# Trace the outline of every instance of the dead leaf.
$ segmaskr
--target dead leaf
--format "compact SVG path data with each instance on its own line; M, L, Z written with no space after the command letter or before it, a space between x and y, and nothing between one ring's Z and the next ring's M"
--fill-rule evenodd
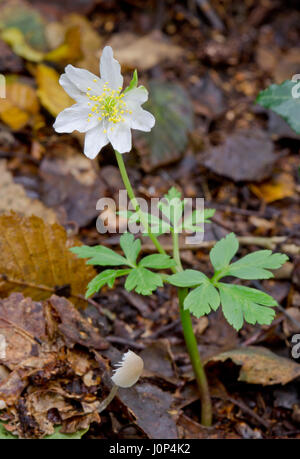
M39 102L34 88L16 77L11 77L6 79L6 99L1 99L0 108L0 116L3 122L15 130L18 130L22 128L28 123L33 124L39 112Z
M0 357L1 363L6 365L9 369L13 370L24 360L31 356L37 355L38 344L35 338L40 340L46 336L45 322L42 303L34 302L29 298L24 298L22 294L18 293L13 293L10 297L4 300L0 300L0 333L5 339L6 344L5 355Z
M147 434L149 438L156 439L162 438L169 439L176 439L178 436L175 421L169 413L173 400L173 398L170 393L164 391L158 387L147 383L138 383L133 387L125 390L120 388L119 395L119 399L142 430Z
M9 407L7 428L22 438L35 438L53 434L55 424L61 424L64 432L72 432L88 428L91 422L101 422L98 412L100 401L104 397L102 376L108 369L107 363L98 353L99 363L87 349L103 349L109 346L94 327L80 314L68 300L53 295L48 302L35 302L30 298L24 298L21 293L12 293L9 298L0 301L0 333L6 340L6 355L0 358L0 363L12 372L2 374L0 384L0 398ZM73 346L77 343L81 345L80 351Z
M36 71L36 79L38 87L37 93L43 106L55 117L63 110L68 107L75 103L68 95L60 85L59 82L59 74L52 68L46 65L42 64L38 64Z
M64 18L64 26L68 28L73 27L79 28L80 32L80 46L82 53L82 58L76 61L76 66L86 69L97 75L99 72L99 59L102 46L102 40L98 33L92 26L90 21L85 17L75 13L69 15Z
M206 153L203 163L207 168L218 174L229 178L235 181L261 181L271 175L273 166L278 157L275 155L272 142L264 131L256 129L254 130L244 130L226 137L225 142L219 146L213 147Z
M21 185L14 182L12 174L7 170L6 161L2 160L0 163L1 186L0 191L0 214L6 213L12 210L22 216L28 216L35 215L42 218L46 222L51 224L57 222L57 218L54 211L45 207L39 200L29 198Z
M45 60L58 63L64 64L73 63L77 61L82 56L81 47L81 37L80 28L75 25L67 29L63 43L55 49L47 53L44 57Z
M93 328L81 315L73 306L69 301L64 298L54 295L49 299L49 303L54 309L59 317L61 322L58 326L59 329L64 336L64 339L68 347L72 347L76 343L89 348L93 348L99 350L107 349L108 343L101 338L98 330Z
M132 33L127 32L114 35L108 44L114 49L114 54L117 60L123 65L131 69L147 70L162 62L169 61L174 61L184 54L184 49L171 43L166 38L160 31L156 30L142 37L139 37Z
M64 155L64 157L46 158L43 160L40 168L40 173L43 179L41 194L41 198L43 203L59 212L62 208L69 221L74 221L81 227L88 225L94 219L100 214L96 208L98 200L102 197L106 195L107 188L103 181L96 172L91 163L84 155L75 154L71 156Z
M0 295L5 296L14 291L22 291L25 296L29 296L35 300L47 299L54 291L64 291L65 296L70 296L77 305L87 304L80 298L85 292L87 283L95 276L95 270L90 266L86 265L84 261L79 259L68 250L71 246L79 244L75 239L68 239L65 230L58 224L49 225L39 218L34 216L28 217L21 217L15 214L0 216Z
M180 85L173 83L163 83L156 80L151 80L148 85L151 96L148 102L144 104L144 108L152 113L156 119L155 127L149 132L145 133L139 132L136 136L136 145L142 157L142 163L144 170L148 172L154 168L168 164L180 158L188 143L188 134L193 128L194 122L192 102L186 90Z
M224 362L229 359L231 360L237 365L241 367L238 380L252 384L271 385L280 384L284 385L296 378L300 376L300 365L286 358L277 355L265 348L261 347L254 347L250 346L245 348L236 349L219 354L209 359L208 362Z
M9 28L4 30L1 34L1 38L9 45L10 45L15 54L28 60L34 62L41 62L44 57L44 53L36 50L26 43L25 38L23 34L18 28L14 27Z
M296 185L294 181L293 175L283 172L273 177L272 180L257 185L252 183L250 186L251 191L259 198L265 202L269 203L289 197L293 196L295 192Z
M176 382L177 376L172 353L169 341L166 339L159 339L148 346L142 351L140 355L144 361L144 365L146 369L145 375L146 377L150 373L154 375L165 379L168 381L172 381L173 385Z

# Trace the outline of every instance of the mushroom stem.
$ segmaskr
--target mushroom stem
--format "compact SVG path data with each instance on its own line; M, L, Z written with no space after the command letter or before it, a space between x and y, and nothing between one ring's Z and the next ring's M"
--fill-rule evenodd
M108 396L102 401L98 410L99 414L100 413L106 409L107 407L111 402L117 393L118 389L118 387L117 385L113 385L111 390Z

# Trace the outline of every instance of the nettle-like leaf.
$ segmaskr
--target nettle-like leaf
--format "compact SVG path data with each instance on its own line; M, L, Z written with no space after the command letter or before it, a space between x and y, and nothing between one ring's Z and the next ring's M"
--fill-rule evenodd
M69 249L74 253L80 258L89 258L87 264L103 266L111 266L128 265L128 260L122 256L116 253L112 250L104 246L99 245L91 247L87 246L75 247Z
M201 210L195 209L189 216L184 218L183 226L183 230L184 229L188 231L199 232L203 232L204 230L204 223L211 223L210 217L211 219L215 213L215 209L207 209Z
M272 306L277 306L277 302L272 297L265 293L255 289L243 286L231 284L218 283L217 287L219 289L223 313L228 322L238 331L242 328L244 319L250 324L254 324L256 323L269 325L274 320L275 312Z
M268 88L260 92L256 100L257 103L264 107L272 110L283 118L297 134L300 134L300 99L299 82L288 80L279 85L273 84Z
M127 278L125 283L125 287L127 291L132 291L133 289L138 293L144 295L150 295L158 287L163 287L163 282L161 277L158 273L154 273L145 267L139 266L136 268L131 270Z
M238 331L243 325L244 320L251 324L271 324L276 312L271 308L278 304L270 295L255 289L238 285L225 284L218 282L221 278L229 275L245 279L267 279L273 276L271 269L277 269L289 258L284 254L274 254L269 250L261 250L248 255L231 264L230 262L238 250L239 245L236 236L232 233L219 241L210 252L210 258L215 270L214 276L210 279L202 273L194 270L186 270L168 277L167 282L178 287L187 287L194 288L187 296L184 301L184 308L189 310L194 316L199 317L217 309L221 302L224 316L233 327Z
M120 241L120 245L128 261L130 261L134 266L136 263L136 261L141 249L141 243L140 239L135 239L133 235L129 233L125 233L121 236Z
M288 259L286 255L278 253L274 253L270 250L260 250L253 253L249 254L245 256L239 260L229 265L228 269L223 272L227 275L249 280L254 279L268 279L274 277L274 274L268 269L277 269L281 267Z
M270 269L277 269L289 259L285 254L274 253L270 250L261 250L247 255L235 262L230 264L231 260L238 250L239 245L238 240L234 234L235 233L231 233L219 241L210 252L210 258L215 270L215 276L218 280L226 276L232 276L244 279L267 279L274 276Z
M198 318L206 314L210 313L212 309L215 310L220 306L220 299L218 291L212 284L206 275L196 270L186 270L168 277L168 282L178 287L192 287L199 286L192 290L186 297L184 301L184 309L189 310L192 314Z
M86 246L71 248L72 252L76 253L80 258L89 258L87 264L95 264L101 266L115 266L126 265L130 268L124 269L106 269L92 279L88 285L86 295L86 299L97 292L105 285L112 288L117 278L128 275L128 277L125 283L125 288L129 291L133 290L144 295L149 295L159 286L163 285L162 277L158 274L152 272L147 268L158 269L167 269L173 267L176 263L169 255L161 254L156 254L145 256L137 263L137 259L141 250L141 243L139 239L135 239L133 235L129 233L124 233L120 239L120 245L124 253L125 258L107 247L101 246L90 247Z
M239 245L238 241L234 233L230 233L224 238L217 242L210 252L210 259L215 271L218 271L225 267L229 265L230 262L234 256L238 252Z
M194 316L198 318L206 314L209 314L212 310L216 311L220 304L220 299L219 294L216 288L210 283L208 278L207 281L203 282L200 286L192 290L187 296L184 301L184 309L190 311Z
M173 285L179 287L194 287L201 284L201 283L207 281L205 280L209 280L207 276L204 274L202 272L190 269L185 270L172 275L168 277L168 282Z
M170 256L162 254L153 254L145 257L140 261L139 266L144 267L155 269L165 269L170 268L176 265L176 262Z
M96 276L89 282L85 296L87 298L88 298L99 291L104 285L106 285L111 288L114 286L115 280L119 277L126 275L130 273L130 269L123 269L119 270L111 269L106 269Z
M177 227L182 216L184 207L184 203L181 199L181 193L173 186L159 203L158 208L162 213L172 225L173 229Z

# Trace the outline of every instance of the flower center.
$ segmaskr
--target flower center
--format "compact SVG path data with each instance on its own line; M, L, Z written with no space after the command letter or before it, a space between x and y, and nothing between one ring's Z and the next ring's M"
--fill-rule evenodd
M130 114L133 112L127 108L126 104L123 100L125 94L120 94L123 87L119 87L117 91L110 88L106 82L103 87L103 91L101 95L91 95L91 90L88 86L86 94L89 100L88 105L92 108L88 116L88 121L90 121L92 117L97 116L99 122L105 120L114 124L125 121L124 114ZM106 129L104 129L104 133L107 133ZM113 130L114 126L109 129Z

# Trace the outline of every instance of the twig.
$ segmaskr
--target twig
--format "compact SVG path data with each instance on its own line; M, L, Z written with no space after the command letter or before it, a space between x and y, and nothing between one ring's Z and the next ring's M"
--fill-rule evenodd
M270 424L266 421L260 416L258 415L244 403L235 399L231 397L227 396L225 400L227 400L229 401L240 408L243 411L252 417L256 420L267 429L270 430Z
M238 237L239 244L247 246L250 245L254 245L268 249L272 250L276 249L277 245L281 244L287 240L286 236L263 237L249 236ZM185 250L196 250L204 248L211 248L216 244L217 240L213 240L209 241L203 241L198 244L193 244L187 245L181 242L180 243L180 249ZM299 251L300 253L300 247L295 245L287 244L281 247L286 252L295 254ZM142 250L145 252L153 252L155 249L153 245L149 243L142 244ZM172 251L172 247L171 243L162 243L164 250L168 252Z
M220 31L224 31L225 27L221 20L211 6L207 0L196 0L196 2L203 13L207 18L211 24L215 29Z

